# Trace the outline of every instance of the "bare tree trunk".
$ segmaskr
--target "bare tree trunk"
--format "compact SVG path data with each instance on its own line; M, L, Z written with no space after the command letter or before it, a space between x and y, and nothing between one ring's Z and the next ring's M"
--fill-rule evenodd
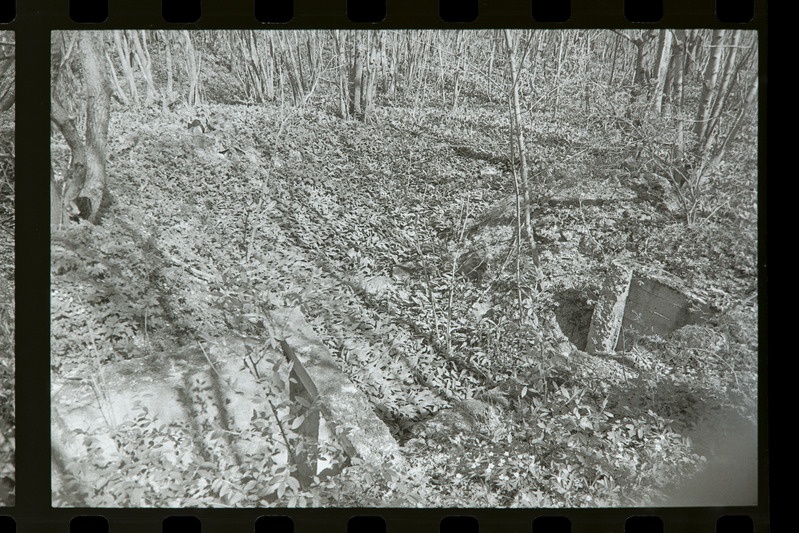
M454 80L453 87L452 110L456 111L458 107L458 102L460 90L460 83L461 71L465 72L467 63L463 57L466 37L462 30L456 30Z
M723 50L722 46L725 30L714 30L711 45L711 50L710 59L706 67L705 72L702 93L694 124L694 130L697 140L697 147L705 145L705 137L708 131L708 127L714 100L717 95L718 88L717 83Z
M753 80L748 90L742 106L734 123L723 140L718 143L712 152L711 158L707 167L712 168L716 167L720 162L730 143L736 138L744 119L748 113L755 111L757 94L758 94L758 85L756 80Z
M182 31L184 39L186 69L188 78L187 104L192 107L202 104L201 93L201 80L200 76L201 66L201 58L197 53L192 41L189 31Z
M717 93L709 118L708 131L712 132L718 128L721 117L722 110L730 94L734 80L738 73L737 57L738 49L740 45L741 31L732 31L733 35L732 42L729 47L729 51L722 70L722 80ZM703 149L709 149L709 143L707 140ZM709 134L706 138L710 138Z
M414 57L414 48L415 50L414 40L415 32L412 30L405 34L405 46L403 47L404 55L404 59L402 63L405 75L405 81L404 86L407 87L412 84L416 74L415 72L416 64ZM405 92L407 95L407 90Z
M59 230L63 226L64 220L64 215L62 194L59 190L58 184L56 183L52 168L51 166L50 187L50 227L51 231Z
M86 128L84 140L81 140L73 120L64 108L57 100L53 99L51 107L51 119L59 128L71 150L71 162L64 179L64 186L62 190L52 181L51 186L51 214L58 218L50 220L53 227L59 228L64 211L74 216L81 215L91 222L95 223L106 187L106 155L110 102L110 91L106 69L98 44L103 42L99 32L81 32L79 36L80 57L86 93ZM64 206L70 206L65 211Z
M10 37L10 41L2 43L4 47L0 47L5 53L0 59L0 111L7 111L15 103L15 42L13 37ZM4 46L10 47L9 51L5 52Z
M273 34L269 32L268 37L268 47L266 52L268 56L267 64L265 65L266 71L265 82L267 86L266 89L266 96L269 101L274 101L276 97L276 90L275 86L276 82L277 55L275 50Z
M640 95L648 81L646 62L646 45L657 35L654 30L642 31L637 37L631 37L623 33L617 31L617 34L622 36L629 40L635 47L635 55L633 75L633 98Z
M445 33L443 32L438 33L439 41L435 47L439 61L438 76L438 85L441 91L441 105L446 106L446 99L445 66L444 52L445 44L444 39Z
M672 82L671 101L674 106L678 108L678 114L682 115L685 63L685 30L675 30L673 71L672 78Z
M585 52L583 53L582 60L583 67L582 72L582 86L584 109L586 116L590 113L591 107L591 94L589 90L589 85L591 53L591 33L586 30L585 39Z
M428 52L432 47L431 41L433 33L417 30L409 36L411 49L409 56L409 69L413 74L408 80L406 86L414 88L413 97L413 106L414 110L418 110L420 104L423 100L426 90L427 82L430 70L427 50Z
M104 53L109 69L111 83L114 97L124 106L130 105L130 101L127 95L121 85L118 78L112 61L109 52L105 51Z
M129 97L134 103L138 105L140 101L131 62L131 52L130 45L124 30L114 30L113 35L117 53L119 59L123 74L128 84Z
M305 85L306 89L305 93L303 97L303 102L307 102L315 90L321 78L323 68L323 55L325 47L321 41L322 32L318 31L312 31L307 33L306 48L309 59L309 70L308 81Z
M678 59L678 55L682 59L682 54L675 54L673 51L667 69L667 74L663 91L663 100L661 116L667 117L672 115L672 101L674 97L673 93L674 85L675 63ZM676 42L678 30L675 30L673 39L672 40L672 50L677 46Z
M377 32L371 32L367 34L367 41L366 48L367 52L366 61L366 66L364 70L364 80L363 84L364 88L363 95L363 115L362 120L365 121L369 120L373 111L375 94L376 90L379 59L380 50L379 49L379 42Z
M656 75L656 84L653 95L653 110L659 115L663 115L663 102L667 88L666 84L672 52L672 33L668 30L662 30L660 34L660 42L659 46L660 52Z
M151 66L151 60L147 44L146 32L141 29L140 36L135 30L130 33L133 44L133 56L136 60L145 82L146 91L145 100L145 106L148 107L153 104L157 92L154 84Z
M633 81L633 85L638 88L639 92L641 86L645 85L646 81L645 47L647 41L641 39L633 40L636 48L636 60L635 73Z
M306 82L303 72L304 70L302 52L299 41L299 36L296 32L288 36L283 33L278 34L277 41L280 49L281 65L281 82L285 79L284 76L288 79L288 83L291 90L292 98L292 102L294 106L299 106L303 105L312 92L315 84L315 77L314 58L309 56L309 80ZM293 42L288 41L290 37L293 37Z
M274 84L273 57L271 51L267 50L260 37L262 33L250 30L244 30L237 33L236 46L232 51L232 67L244 90L246 98L259 103L263 103L274 99ZM239 53L243 54L239 61Z
M702 59L702 31L697 29L686 30L686 57L685 76L687 77L693 74L697 80L701 79L702 71L701 67Z
M634 65L632 71L633 74L632 81L633 88L631 92L631 101L633 101L644 92L648 81L646 54L646 46L657 34L655 30L649 30L641 32L638 36L632 37L626 33L619 30L612 30L619 36L624 38L634 45L635 51ZM626 53L622 62L623 67L627 66Z
M734 35L732 41L734 46L724 58L724 30L714 30L706 66L702 92L691 130L694 134L690 142L686 140L683 105L683 88L686 68L684 32L675 31L672 90L677 119L677 134L672 150L670 161L661 161L661 168L666 171L684 211L686 224L692 224L698 215L704 191L706 178L718 167L731 142L735 139L746 116L754 109L757 92L756 74L747 89L747 93L735 118L729 127L722 129L722 117L728 104L728 98L741 71L747 63L754 49L750 49L742 60L738 61L737 49L740 44L740 36Z
M165 67L167 78L165 87L161 88L159 92L161 99L161 111L164 115L168 113L171 105L177 100L178 96L174 89L174 85L173 62L171 49L172 45L169 33L165 31L161 31L158 35L164 41L165 55Z
M611 66L608 84L609 87L612 86L614 78L615 71L618 52L620 42L620 38L617 34L615 37L613 49Z
M672 84L671 97L669 101L671 106L674 110L677 118L677 137L672 150L672 163L682 166L682 171L677 175L672 174L673 181L677 183L681 182L680 175L684 176L687 170L684 165L685 149L685 127L683 111L684 71L685 60L684 56L685 50L685 30L675 30L675 35L673 51L674 55L672 62Z
M292 86L294 90L294 101L295 105L300 105L304 99L305 87L303 72L303 61L300 53L298 40L299 34L295 32L291 34L293 36L294 42L286 47L286 51L288 59L288 72L292 81Z
M173 64L171 48L172 46L171 40L168 35L165 35L165 46L166 68L167 79L166 84L166 95L171 98L174 93L174 83Z
M489 54L488 64L487 81L487 92L490 101L493 101L493 88L492 84L493 80L493 73L495 60L496 50L495 38L492 33L489 39L490 39Z
M524 136L521 119L521 111L518 88L519 80L519 74L511 31L506 29L504 34L511 78L511 88L510 95L512 114L511 129L514 133L515 144L519 154L520 166L520 180L523 206L524 210L524 231L531 250L531 255L534 262L538 266L538 253L531 220L531 207L528 176L529 176Z
M258 53L254 40L255 38L252 31L246 30L242 30L238 36L237 43L237 47L231 47L231 64L233 68L233 73L236 75L244 90L244 97L249 101L261 102L260 98L261 96L259 85L257 81L257 76L254 71L259 60ZM241 61L238 62L239 54L242 54Z
M110 97L105 64L100 58L99 45L103 42L99 32L81 33L81 62L83 67L87 96L85 145L86 149L86 178L80 193L81 197L87 198L89 202L89 212L86 218L92 223L96 222L97 217L106 186L106 152L110 105Z
M351 80L352 90L351 111L359 119L363 117L362 101L363 83L363 58L364 54L359 31L353 34L353 53L354 63L351 70Z
M79 211L75 202L84 184L86 175L86 150L72 119L64 107L54 97L51 103L51 120L58 127L71 151L70 162L63 178L63 183L59 185L55 183L55 177L51 170L51 229L59 229L66 221L64 214L77 215Z
M559 33L560 41L557 58L557 69L554 83L555 89L555 95L553 107L553 120L556 122L559 108L560 90L560 82L559 84L563 61L563 53L564 43L567 34L563 33Z
M396 34L389 34L388 38L390 39L389 60L389 64L386 70L386 74L388 83L386 91L390 99L396 98L396 91L399 66L398 57L399 48L398 44L399 38Z
M341 30L332 30L334 49L337 61L337 78L339 102L339 114L342 119L348 119L350 111L349 106L349 87L347 71L346 50L346 33L342 39Z
M537 32L537 36L535 48L531 54L530 60L531 58L532 67L530 76L529 85L534 94L536 94L535 90L537 83L537 78L539 69L539 65L544 59L543 51L546 45L545 40L546 31L535 30L531 30L530 39L532 41Z

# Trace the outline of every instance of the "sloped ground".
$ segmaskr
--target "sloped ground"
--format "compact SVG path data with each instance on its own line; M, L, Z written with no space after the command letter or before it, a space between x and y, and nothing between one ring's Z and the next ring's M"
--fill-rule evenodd
M272 484L284 481L285 448L276 443L282 431L288 431L288 438L296 438L289 428L280 428L277 420L288 415L287 393L288 369L282 354L250 339L228 338L184 347L170 352L99 365L91 376L81 380L54 377L52 387L53 447L56 467L53 479L54 503L58 505L86 501L100 507L147 507L159 502L157 495L165 493L170 497L163 504L173 507L220 505L255 506L274 502ZM186 474L196 465L224 474L223 486L216 480L213 489L222 498L209 499L203 483L187 484ZM125 468L117 468L118 456L128 454L131 462L147 466L133 477ZM80 463L93 464L93 472L71 468ZM92 435L91 445L73 437L77 434ZM101 472L104 487L100 490L91 490ZM267 462L262 458L280 456L280 461ZM321 446L333 446L323 438ZM250 365L241 365L244 358Z
M479 218L512 188L502 162L501 125L491 116L447 116L428 109L412 122L402 110L386 110L371 124L348 123L312 110L286 112L260 107L216 106L203 111L214 132L191 135L185 127L192 115L146 117L129 113L114 113L109 180L110 202L100 226L81 225L56 233L53 239L53 365L57 375L82 380L94 366L122 359L167 358L182 346L236 334L274 341L281 338L280 328L261 319L272 309L299 306L352 381L360 385L406 452L414 472L402 475L355 465L304 494L285 484L273 494L297 504L347 505L586 506L639 504L701 467L700 457L680 432L700 422L709 406L732 402L751 417L756 353L746 332L724 339L736 357L721 359L718 346L696 347L689 331L670 360L659 359L663 340L616 359L593 358L577 351L555 325L556 293L599 286L604 257L641 250L635 243L649 240L664 215L629 196L617 204L538 206L542 268L521 256L518 268L526 284L516 287L511 229ZM204 504L249 505L263 500L250 494L239 497L212 486L194 497ZM460 267L468 257L479 257L481 276L472 277ZM708 371L700 350L708 350L720 363ZM517 321L519 290L524 294L525 324ZM584 161L570 170L576 175L590 166ZM563 184L580 182L561 175ZM164 499L181 495L161 491ZM433 482L420 488L422 477Z

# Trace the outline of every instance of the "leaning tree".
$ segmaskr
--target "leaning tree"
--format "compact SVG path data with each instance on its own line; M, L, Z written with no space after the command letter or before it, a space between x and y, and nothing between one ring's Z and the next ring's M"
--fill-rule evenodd
M51 120L63 136L70 150L70 162L64 175L58 179L52 169L50 185L51 197L51 228L58 229L70 218L81 217L92 222L96 221L106 185L106 158L111 88L102 51L102 33L93 31L70 34L62 34L53 57L53 71L51 101ZM71 84L77 87L80 101L69 101L66 88Z

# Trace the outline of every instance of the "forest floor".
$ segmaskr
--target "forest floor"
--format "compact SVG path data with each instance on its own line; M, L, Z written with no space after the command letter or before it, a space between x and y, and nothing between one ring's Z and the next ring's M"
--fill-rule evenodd
M183 110L167 116L121 111L112 114L107 206L98 225L79 224L53 233L53 369L58 375L82 377L93 364L92 346L102 345L103 363L168 353L199 338L275 335L252 317L276 308L299 307L346 374L368 397L409 458L429 482L424 493L399 495L403 504L445 506L587 506L664 504L668 494L706 467L713 443L692 441L688 434L723 411L755 424L757 397L756 227L718 217L688 228L654 193L653 183L624 165L625 153L597 143L589 129L556 127L543 118L528 141L540 151L531 157L536 194L534 210L541 265L516 252L508 206L514 190L502 120L490 111L448 112L437 109L380 109L371 123L347 122L313 109L285 111L272 107L208 105L202 113L207 132L188 132L186 125L197 116ZM627 258L678 276L713 304L713 320L681 328L670 338L645 338L617 357L591 357L581 350L591 310L611 259ZM379 494L363 494L361 505L387 504ZM85 336L87 315L92 319L91 341ZM67 149L54 146L55 161Z
M15 371L14 354L15 310L14 305L15 283L14 275L15 269L14 237L15 229L14 191L15 187L14 156L14 125L13 111L0 116L0 506L14 505L15 469L15 416L14 381Z

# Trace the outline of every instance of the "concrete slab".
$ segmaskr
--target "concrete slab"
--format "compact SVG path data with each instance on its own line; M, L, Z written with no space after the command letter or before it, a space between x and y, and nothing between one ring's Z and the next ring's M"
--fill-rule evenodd
M396 440L392 436L388 428L375 414L367 398L338 367L336 362L326 347L319 339L298 309L285 309L272 312L274 323L278 328L278 336L283 330L285 337L284 342L290 349L289 359L294 361L298 379L318 395L321 412L332 432L346 430L346 435L342 434L337 437L350 457L357 457L368 463L378 465L389 465L401 472L407 470L408 466Z
M665 336L688 324L696 322L698 316L693 309L705 306L705 302L686 288L679 278L651 269L639 264L628 263L613 263L596 305L589 330L586 351L591 354L628 349L634 339L643 335L657 334Z
M193 458L219 452L241 464L252 458L273 452L269 439L241 438L236 436L252 433L253 417L259 417L263 432L279 441L280 429L274 420L273 409L289 409L305 418L297 429L305 438L295 451L302 485L308 485L316 474L331 466L329 458L318 453L330 439L335 439L349 456L370 465L391 467L395 472L406 473L411 469L388 428L377 416L364 393L339 369L335 360L297 308L273 311L271 318L275 336L284 338L277 350L263 339L247 338L215 339L136 359L105 364L79 377L54 376L51 396L52 442L56 459L66 464L85 464L100 457L119 457L120 451L113 437L115 431L155 422L166 435L190 435L192 443L173 440L159 446L160 453L179 458L179 463L147 464L148 476L158 478L172 468L190 468ZM284 358L293 363L288 391L290 407L281 406L285 399L270 397L273 393L266 380L286 378L273 375L273 369L285 364ZM55 491L65 482L57 474L52 481ZM76 480L84 486L90 487L96 480L87 478ZM91 435L94 444L87 446L84 434ZM220 449L219 434L227 441ZM308 405L318 405L318 410L308 409ZM258 371L251 370L257 361Z
M629 348L631 337L654 334L664 336L689 323L692 303L691 299L676 288L640 273L636 273L633 277L626 301L625 311L618 342L615 348L618 352Z
M626 302L633 273L633 269L628 266L617 263L613 263L600 293L592 318L585 350L592 355L613 350L617 343L625 311Z

